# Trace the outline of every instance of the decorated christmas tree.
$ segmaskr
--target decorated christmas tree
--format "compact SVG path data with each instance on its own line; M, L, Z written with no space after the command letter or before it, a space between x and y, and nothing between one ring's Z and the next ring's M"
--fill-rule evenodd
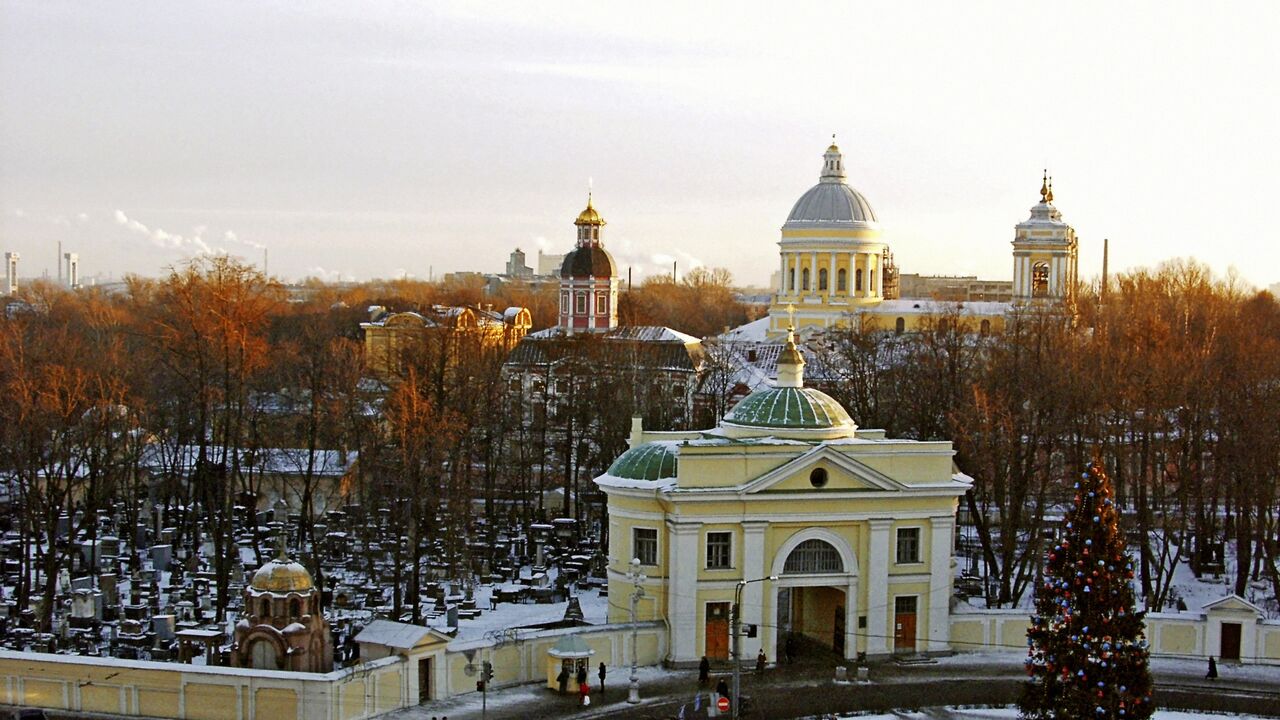
M1144 719L1150 717L1154 709L1151 698L1152 687L1142 613L1135 610L1133 565L1126 553L1111 482L1095 462L1075 485L1074 505L1065 518L1064 530L1047 555L1043 581L1036 587L1035 608L1028 634L1029 651L1026 666L1031 679L1026 685L1021 704L1022 718L1065 720L1104 718Z

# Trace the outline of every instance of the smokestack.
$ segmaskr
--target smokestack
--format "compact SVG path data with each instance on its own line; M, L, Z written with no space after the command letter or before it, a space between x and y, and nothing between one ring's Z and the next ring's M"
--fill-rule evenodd
M61 285L63 279L62 266L63 258L62 245L61 241L57 241L57 247L56 264L58 269L57 276L58 284Z
M269 277L268 262L268 250L264 246L263 251L263 274L265 277Z
M1108 285L1109 279L1108 272L1109 240L1104 238L1101 287L1100 292L1100 300L1105 301L1108 291Z
M677 266L677 262L673 260L673 283L678 282Z
M628 268L628 282L627 289L629 293L632 288L632 275L633 269L630 265Z

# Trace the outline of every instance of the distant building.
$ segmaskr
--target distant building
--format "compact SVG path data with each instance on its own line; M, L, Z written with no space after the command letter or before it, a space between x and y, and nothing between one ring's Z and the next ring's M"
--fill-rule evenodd
M18 262L21 255L17 252L5 252L5 275L4 294L9 295L15 295L18 290Z
M367 365L375 375L385 378L395 377L403 367L407 354L413 352L432 333L456 333L470 335L489 345L499 345L504 348L514 348L533 325L528 308L510 307L500 312L487 308L435 306L424 312L414 311L391 313L381 306L370 306L370 321L359 324L364 333L364 342Z
M777 343L792 322L803 336L852 322L896 332L913 331L943 311L954 311L984 331L1000 331L1014 305L1050 302L1073 308L1077 280L1078 243L1074 231L1054 205L1051 180L1043 178L1040 202L1031 209L1031 217L1017 225L1013 245L1013 281L984 280L973 277L936 277L899 274L878 218L865 196L847 184L843 154L833 142L826 150L818 184L803 194L793 207L781 231L777 291L770 306L766 338Z
M505 275L510 278L524 278L531 277L534 273L532 268L525 264L526 255L518 246L510 255L506 267Z
M576 332L605 332L618 325L618 278L614 261L610 253L604 248L603 231L606 222L594 207L589 194L587 206L574 221L577 232L577 246L565 256L560 271L560 291L559 328L571 336Z
M235 628L230 657L232 666L257 669L325 673L333 669L332 641L321 603L321 593L315 586L310 574L302 565L286 557L282 544L279 555L259 568L243 592L244 611Z
M539 250L537 260L536 275L541 276L551 277L553 276L558 277L566 254L547 254Z

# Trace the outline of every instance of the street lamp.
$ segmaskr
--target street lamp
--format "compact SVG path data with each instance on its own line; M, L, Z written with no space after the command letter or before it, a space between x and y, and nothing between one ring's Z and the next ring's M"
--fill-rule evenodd
M741 650L740 646L741 632L741 596L744 587L749 584L766 581L777 581L779 576L769 576L767 577L738 581L735 590L732 624L733 637L732 650L734 660L733 665L734 670L731 707L733 719L739 718L741 667Z
M630 597L630 609L632 630L631 647L631 664L628 703L635 704L640 702L638 674L638 661L637 648L638 628L636 616L638 602L644 595L643 583L647 580L646 575L640 570L641 562L639 558L633 558L630 562L630 569L626 575L627 579L632 582L634 589Z

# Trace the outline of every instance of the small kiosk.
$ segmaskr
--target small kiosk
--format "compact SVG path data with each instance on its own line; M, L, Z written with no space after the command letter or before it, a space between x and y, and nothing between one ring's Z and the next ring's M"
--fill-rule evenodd
M568 671L569 676L565 688L566 693L576 694L578 690L577 676L579 669L585 670L590 678L591 671L589 658L595 653L577 633L563 636L548 652L547 666L547 687L553 690L559 690L558 678L562 670Z

